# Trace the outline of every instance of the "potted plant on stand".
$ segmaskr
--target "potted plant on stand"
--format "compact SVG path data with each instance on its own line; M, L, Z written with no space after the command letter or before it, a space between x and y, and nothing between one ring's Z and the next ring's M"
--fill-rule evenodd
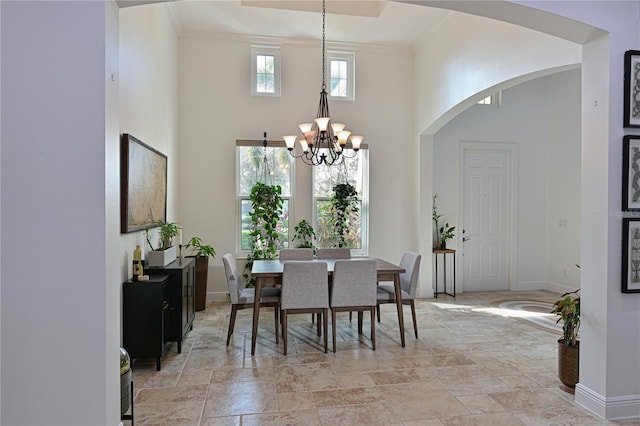
M580 324L580 298L578 294L579 289L572 292L564 293L561 298L554 303L552 312L559 316L556 323L563 322L563 335L558 341L558 376L561 382L567 387L569 392L573 393L575 386L578 382L579 378L579 347L578 332Z
M450 226L447 222L444 226L440 226L440 218L442 218L443 214L439 213L437 207L436 201L438 196L437 193L432 196L433 203L432 208L432 217L434 224L435 235L434 242L434 249L439 250L445 250L446 248L447 240L454 238L455 226Z
M160 220L154 224L158 228L159 238L158 246L155 248L151 242L148 229L145 230L145 238L151 250L146 256L148 267L163 267L174 261L177 257L177 251L175 246L173 246L173 237L180 235L178 225L172 222L167 222Z
M333 186L334 194L331 203L335 216L334 229L337 240L337 247L349 247L349 235L351 217L359 212L359 201L357 197L357 192L355 187L349 183L340 183Z
M204 244L200 237L194 236L188 242L185 246L185 249L190 250L192 254L189 255L195 257L196 267L196 273L195 308L196 311L203 311L206 307L206 301L208 274L208 267L209 257L214 258L216 254L214 247L210 245Z

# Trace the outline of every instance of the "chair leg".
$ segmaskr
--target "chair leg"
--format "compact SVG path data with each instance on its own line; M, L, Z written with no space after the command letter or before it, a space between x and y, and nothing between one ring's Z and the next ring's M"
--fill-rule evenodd
M335 308L331 308L332 322L332 335L333 351L335 354L336 350L336 313Z
M323 310L323 314L321 315L323 320L324 341L324 352L327 353L328 349L328 310L329 309L325 308ZM319 322L319 317L318 320Z
M380 311L380 306L378 303L376 306L377 315L377 319L380 324L381 317L380 319L381 316Z
M287 314L286 310L282 310L281 313L282 325L283 337L284 355L287 355Z
M417 325L415 308L415 304L413 298L412 300L411 298L410 303L412 314L414 329L416 340L418 337L418 332Z
M232 304L231 309L231 313L228 331L227 341L226 342L226 346L229 346L231 336L233 333L234 328L235 324L237 309L237 305Z
M371 317L371 335L372 347L374 351L376 349L375 330L375 323L376 311L375 307L371 307L370 311Z
M359 311L357 312L358 318L358 334L361 335L363 334L363 311Z
M322 327L321 320L323 315L322 314L318 314L316 324L317 322L317 336L320 337L321 335Z
M349 320L351 323L352 319L352 311L349 311Z
M274 308L275 329L275 336L276 344L280 343L279 342L279 326L278 328L279 318L278 312L279 310L279 305L276 305Z

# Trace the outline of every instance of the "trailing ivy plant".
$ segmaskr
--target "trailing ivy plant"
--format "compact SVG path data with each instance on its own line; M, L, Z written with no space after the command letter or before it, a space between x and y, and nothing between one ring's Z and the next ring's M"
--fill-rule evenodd
M296 248L313 248L315 253L315 248L313 243L316 236L315 232L312 226L305 220L301 220L294 228L295 232L294 236L294 240L299 242Z
M254 260L263 259L275 259L277 256L277 251L280 241L279 242L278 224L282 215L283 206L282 189L280 185L267 185L260 182L256 182L251 189L250 198L252 206L252 211L248 213L252 224L252 228L249 234L251 238L251 250L247 257L247 262L245 265L245 271L243 275L246 281L248 286L254 286L255 282L250 273Z
M349 219L351 214L356 214L359 210L359 201L357 197L357 192L354 186L349 183L340 183L333 186L334 195L331 201L335 217L334 228L338 247L346 247L348 243Z

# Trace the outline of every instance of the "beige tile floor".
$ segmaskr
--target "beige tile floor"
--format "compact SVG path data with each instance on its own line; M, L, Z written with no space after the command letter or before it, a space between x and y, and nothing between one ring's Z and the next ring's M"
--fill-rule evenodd
M136 360L133 365L136 425L489 425L592 425L611 424L596 417L573 402L573 395L562 391L557 376L557 332L518 317L523 312L499 308L499 301L524 300L552 302L558 294L542 291L459 294L455 299L446 295L417 301L419 340L412 334L410 309L405 306L406 348L401 348L395 306L382 305L382 322L376 327L377 350L371 350L367 315L365 319L365 336L357 336L357 321L349 322L347 313L338 314L337 352L324 354L309 315L291 316L289 320L289 356L282 356L282 342L275 344L272 310L263 309L260 322L260 333L255 356L250 356L252 310L240 311L230 346L225 346L230 307L225 303L210 304L205 311L197 313L193 331L189 333L180 355L173 344L163 359L163 369L157 373L154 360ZM640 421L627 421L614 424L640 425ZM543 306L536 309L544 316L548 310Z

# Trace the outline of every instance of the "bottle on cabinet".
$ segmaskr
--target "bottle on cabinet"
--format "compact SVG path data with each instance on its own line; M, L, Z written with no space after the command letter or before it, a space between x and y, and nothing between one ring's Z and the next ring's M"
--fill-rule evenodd
M133 253L132 276L133 281L138 281L143 274L142 255L140 246L136 244L136 247Z

